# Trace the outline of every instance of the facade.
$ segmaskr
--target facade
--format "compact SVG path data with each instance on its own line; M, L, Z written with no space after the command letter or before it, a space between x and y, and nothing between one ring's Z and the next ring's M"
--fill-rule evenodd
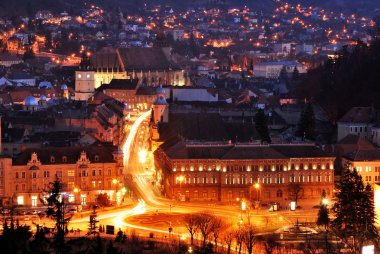
M376 114L375 110L371 107L352 107L337 123L337 140L338 142L350 134L357 135L371 141L371 131L374 124ZM377 139L378 135L374 132L374 135Z
M291 75L296 67L298 71L301 75L307 72L307 67L299 63L290 61L288 62L267 62L259 63L254 65L254 77L267 78L275 79L279 78L282 69L285 68L286 72L290 75Z
M342 157L343 166L349 164L350 170L356 169L357 171L362 177L364 184L370 184L374 188L375 184L380 183L380 150L376 148L364 148L360 149L359 149L346 154Z
M259 200L264 203L277 202L285 208L292 200L298 199L301 206L306 203L318 204L323 190L325 190L328 196L332 196L334 181L334 157L328 155L314 145L263 145L259 146L248 144L187 144L181 140L174 144L163 143L155 153L156 168L162 169L164 176L164 185L167 196L177 199L191 201L214 201L232 202L237 199ZM253 188L258 183L259 188Z
M145 84L149 86L158 85L169 85L182 86L186 84L184 71L171 62L170 57L170 51L166 48L126 48L110 49L108 48L94 54L90 59L86 59L86 63L81 65L81 70L76 72L76 84L75 88L76 94L75 99L84 101L89 99L93 94L97 88L104 84L110 84L113 79L134 79L138 80L138 84Z
M10 202L11 199L19 205L23 206L36 207L42 205L41 200L49 187L49 183L53 182L57 177L63 182L63 194L67 194L69 203L85 205L95 202L97 195L101 193L107 193L112 200L120 201L122 197L120 185L123 181L123 154L117 151L112 151L104 147L97 147L96 146L83 148L79 147L61 148L28 149L21 153L13 160L4 158L0 166L0 192L1 196L5 202Z

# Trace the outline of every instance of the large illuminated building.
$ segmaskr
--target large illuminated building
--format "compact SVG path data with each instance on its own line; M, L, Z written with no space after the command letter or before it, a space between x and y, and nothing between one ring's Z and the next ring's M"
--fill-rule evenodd
M95 90L103 84L109 84L114 79L137 79L140 84L145 84L149 86L158 85L168 85L181 86L186 85L185 75L184 71L173 63L170 58L170 52L169 48L162 48L157 47L153 48L120 48L114 49L106 48L90 56L84 57L79 69L76 73L75 82L75 99L81 101L86 101L94 94Z
M314 145L269 145L206 143L190 143L180 140L176 142L167 142L160 146L155 154L156 167L162 169L164 176L164 184L166 193L169 197L189 201L213 201L232 202L236 200L246 199L252 201L258 201L268 204L276 201L283 207L287 207L291 201L298 199L298 203L302 206L307 203L318 204L324 189L329 197L333 195L334 177L334 158Z
M49 183L53 182L57 177L63 183L63 194L67 195L69 203L85 205L96 202L96 197L101 193L107 193L112 201L121 202L124 193L122 192L123 174L123 154L118 150L100 146L91 146L89 147L45 148L39 149L28 149L22 152L14 159L8 158L2 158L0 165L0 196L5 204L16 204L28 207L35 207L43 205L40 201L49 189Z

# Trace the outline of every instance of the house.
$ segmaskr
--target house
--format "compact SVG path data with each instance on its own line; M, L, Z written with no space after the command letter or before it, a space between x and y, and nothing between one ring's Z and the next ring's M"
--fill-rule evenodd
M376 112L373 107L353 107L340 119L338 120L337 125L337 140L338 142L348 135L352 134L360 136L370 140L372 139L372 135L371 130L375 126Z
M18 64L23 62L23 60L19 56L15 54L5 53L0 53L0 65L2 65L6 67L11 67L13 65Z
M288 75L291 75L294 71L296 67L298 71L301 74L305 74L307 71L307 67L304 65L300 63L293 61L286 61L284 62L265 62L254 64L254 77L264 78L275 79L279 78L282 69L285 68L286 71Z

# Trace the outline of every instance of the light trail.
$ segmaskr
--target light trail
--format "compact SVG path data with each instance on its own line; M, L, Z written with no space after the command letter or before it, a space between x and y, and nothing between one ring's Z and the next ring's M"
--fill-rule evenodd
M151 115L151 111L147 111L137 118L136 120L131 127L130 130L129 134L124 144L122 149L124 153L124 167L127 168L128 166L131 151L131 147L136 135L138 129L142 122L146 119Z

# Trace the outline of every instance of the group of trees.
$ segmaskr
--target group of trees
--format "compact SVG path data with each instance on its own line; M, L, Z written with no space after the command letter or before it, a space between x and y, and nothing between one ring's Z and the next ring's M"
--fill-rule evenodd
M242 253L244 247L249 254L253 253L254 246L259 242L263 244L264 249L266 249L266 253L270 254L276 246L279 247L277 239L274 235L270 235L258 237L256 234L257 232L252 224L248 211L247 216L248 220L245 222L241 221L239 225L235 227L227 223L219 217L207 212L199 212L201 213L189 214L184 217L185 226L190 234L190 245L196 245L200 248L196 251L200 253L218 253L220 252L229 254L233 251L232 246L235 241L235 252ZM224 245L223 250L217 247L222 245ZM194 241L198 236L198 244Z
M322 65L309 71L304 80L297 87L296 92L300 100L312 100L322 106L328 114L332 123L334 123L353 106L380 106L380 89L378 85L378 80L380 80L380 45L380 38L378 37L369 46L358 39L355 46L344 46L334 57L330 58Z
M375 223L376 217L374 209L374 192L369 184L364 185L362 178L355 169L351 169L347 164L336 187L335 201L331 209L334 219L330 221L329 214L328 203L326 200L326 194L324 191L322 194L320 207L316 223L324 229L326 235L325 240L325 253L330 253L335 249L341 249L345 245L347 250L348 248L352 254L357 254L361 253L361 249L364 245L373 244L377 247L380 238ZM334 244L328 240L332 237L340 240Z

